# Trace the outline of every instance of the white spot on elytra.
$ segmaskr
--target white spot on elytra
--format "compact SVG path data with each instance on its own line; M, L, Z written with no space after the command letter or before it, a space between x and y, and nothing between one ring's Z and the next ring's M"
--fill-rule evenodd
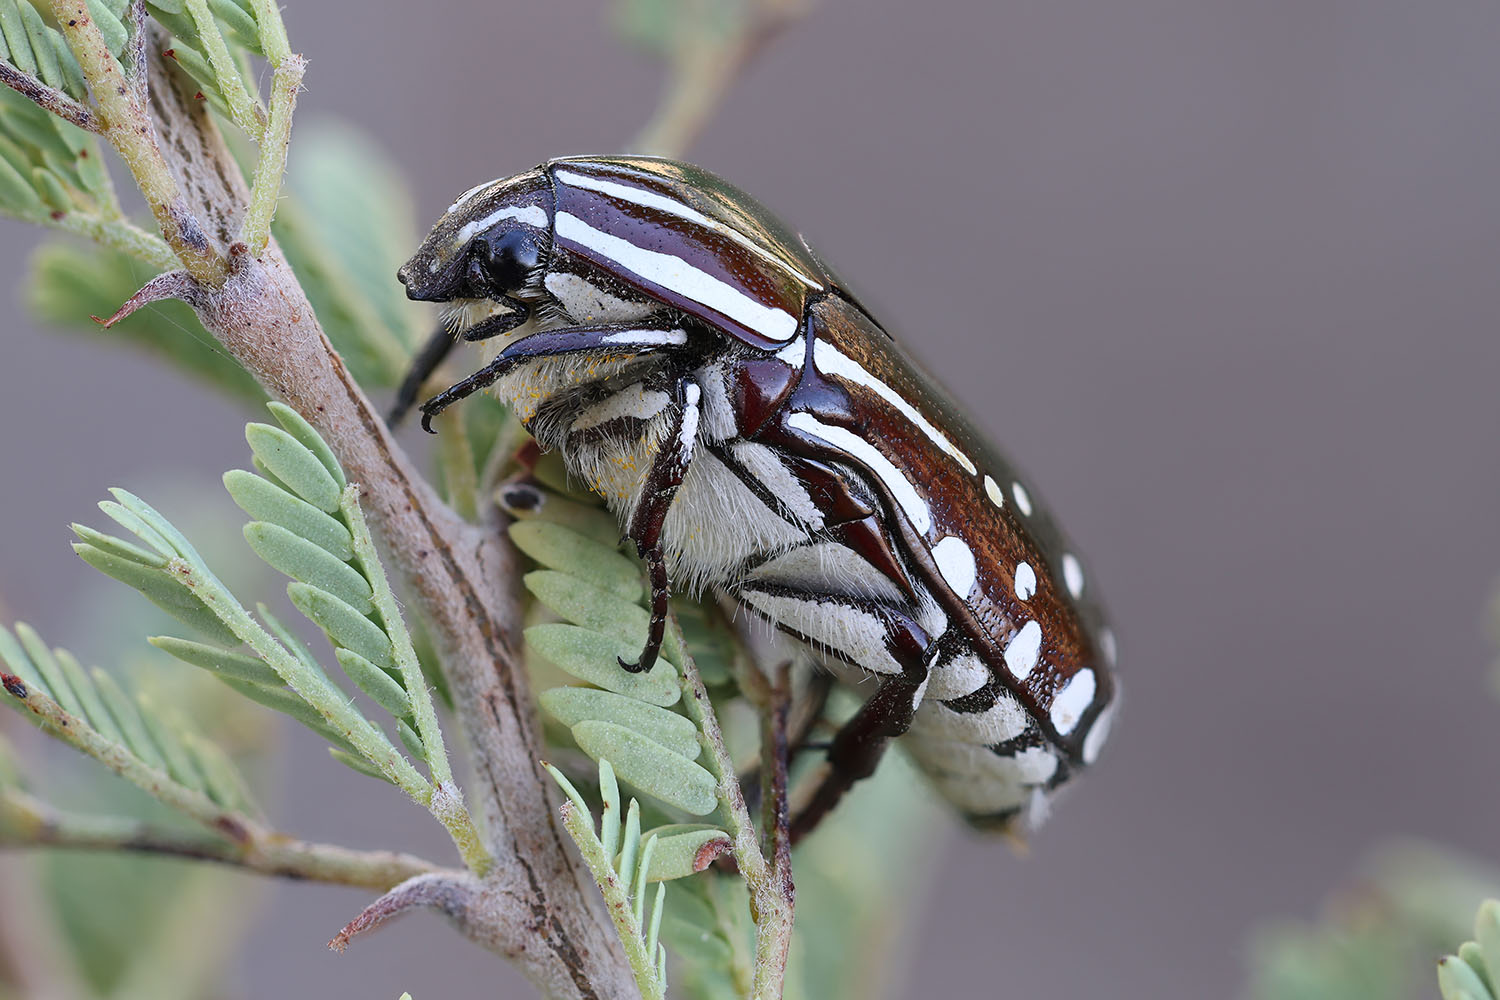
M1036 591L1036 576L1034 571L1028 563L1022 562L1017 565L1014 577L1014 588L1016 596L1020 601L1028 601Z
M967 598L975 583L977 574L976 560L969 546L958 536L950 535L945 537L932 547L932 554L941 575L959 598Z
M1012 490L1016 505L1023 515L1030 516L1033 510L1029 495L1022 484L1018 482L1012 482Z
M1093 701L1096 689L1096 682L1092 669L1084 668L1073 675L1056 694L1048 713L1053 726L1060 735L1067 735L1072 732Z
M1062 566L1066 585L1069 592L1075 599L1081 596L1084 586L1084 577L1081 565L1076 557L1070 553L1065 553L1062 557Z
M1025 680L1036 666L1042 638L1041 626L1033 620L1025 623L1005 648L1004 657L1007 669L1018 680Z
M1116 638L1112 630L1106 627L1100 630L1098 637L1098 644L1107 664L1111 667L1116 666L1117 656Z
M1110 705L1103 710L1091 727L1084 740L1082 751L1085 764L1093 764L1108 737L1115 712L1115 705Z
M1004 496L999 486L991 476L987 475L984 478L984 487L989 498L997 508L1003 508L1004 504Z

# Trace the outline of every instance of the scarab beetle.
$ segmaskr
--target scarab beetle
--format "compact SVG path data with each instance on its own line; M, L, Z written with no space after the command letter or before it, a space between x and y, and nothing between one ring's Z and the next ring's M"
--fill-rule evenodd
M524 174L479 185L457 198L398 276L412 299L451 303L444 326L416 361L397 402L405 410L455 341L500 340L492 362L421 405L424 420L491 384L544 448L560 450L570 471L601 494L650 568L654 612L648 644L634 669L649 669L659 649L670 587L713 590L806 644L842 680L879 679L878 688L829 744L827 777L800 822L816 821L856 779L870 774L889 739L905 734L904 744L944 795L974 822L1011 828L1039 821L1052 790L1096 757L1107 734L1116 694L1113 642L1080 562L1032 491L801 237L743 192L700 168L667 159L625 156L554 159Z

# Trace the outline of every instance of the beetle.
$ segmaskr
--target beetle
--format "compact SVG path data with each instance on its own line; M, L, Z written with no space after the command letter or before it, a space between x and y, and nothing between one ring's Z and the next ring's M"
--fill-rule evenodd
M457 341L495 341L493 361L421 404L422 423L479 389L492 386L544 448L560 450L570 472L603 496L649 568L652 597L650 637L634 670L649 670L659 651L671 589L712 590L807 645L836 676L852 683L877 677L879 686L829 743L826 777L794 826L805 831L876 765L889 740L899 736L941 792L975 824L1020 830L1041 821L1052 791L1096 758L1109 730L1117 692L1114 642L1080 561L1030 487L804 240L745 193L704 169L669 159L638 155L555 158L530 171L476 186L456 199L398 275L411 299L447 303L443 326L419 355L397 396L396 417L414 404L423 383Z

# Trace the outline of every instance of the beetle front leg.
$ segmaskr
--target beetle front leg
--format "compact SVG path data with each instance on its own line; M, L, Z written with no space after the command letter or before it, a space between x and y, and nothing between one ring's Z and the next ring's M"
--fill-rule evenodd
M467 341L483 340L509 332L526 320L527 313L520 311L492 316L459 335L455 333L445 324L440 324L413 358L397 390L396 395L386 419L388 426L396 427L415 404L423 385L449 355L460 337Z
M652 463L631 520L628 536L636 542L639 555L648 563L652 594L651 615L647 641L642 653L634 664L618 657L621 668L634 673L649 671L658 657L669 611L670 586L660 543L661 534L666 515L677 494L692 458L699 425L701 390L697 383L684 378L674 388L677 405L669 442L660 449Z
M664 324L639 323L567 328L536 333L522 338L509 345L486 366L423 403L422 428L432 434L431 420L449 406L490 385L523 362L557 355L596 352L603 354L642 354L687 344L687 332L681 328Z

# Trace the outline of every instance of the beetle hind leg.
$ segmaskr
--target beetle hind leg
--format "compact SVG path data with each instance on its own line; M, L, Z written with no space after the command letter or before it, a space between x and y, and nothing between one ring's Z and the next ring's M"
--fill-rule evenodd
M933 644L920 624L902 610L880 601L795 590L783 585L749 583L737 589L736 599L749 610L833 658L855 664L883 677L880 688L834 736L827 754L828 770L811 798L792 821L793 841L812 830L854 784L873 773L891 740L907 732L925 689Z

